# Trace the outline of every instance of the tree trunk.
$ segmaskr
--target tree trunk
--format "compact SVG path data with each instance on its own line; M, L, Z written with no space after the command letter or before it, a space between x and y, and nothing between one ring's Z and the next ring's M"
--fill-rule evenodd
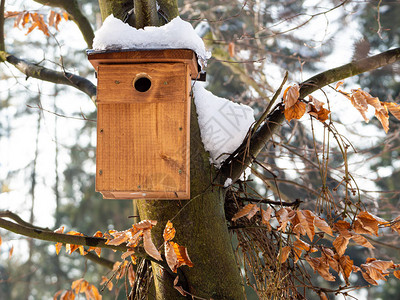
M180 201L176 200L167 201L145 200L138 200L137 202L141 219L150 219L158 221L158 225L152 229L153 239L157 247L163 243L162 233L168 219L172 221L177 232L174 240L180 245L187 247L191 259L194 264L192 268L185 266L181 268L187 284L188 293L208 299L244 299L244 289L240 274L239 266L237 266L225 217L224 206L224 199L225 193L223 188L211 185L216 176L214 167L210 166L208 156L201 141L195 106L192 100L191 121L191 169L190 173L191 179L191 200ZM153 271L156 288L157 299L176 299L183 298L173 287L174 278L153 263ZM124 15L124 9L133 1L111 0L99 0L103 20L111 13L120 18ZM176 14L178 8L172 6L164 9L171 15ZM160 6L173 3L177 1L161 1Z

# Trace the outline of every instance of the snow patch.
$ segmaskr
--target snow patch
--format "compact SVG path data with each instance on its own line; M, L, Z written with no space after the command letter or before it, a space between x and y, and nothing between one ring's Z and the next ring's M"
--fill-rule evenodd
M232 179L231 178L227 178L224 184L224 188L225 188L229 187L232 183Z
M159 27L149 26L142 29L137 29L110 15L105 20L101 28L96 31L93 46L93 50L132 49L136 50L163 49L192 49L197 55L200 66L205 67L207 59L211 56L210 52L205 50L205 46L202 40L197 34L190 23L184 21L178 16L165 25Z
M202 140L205 150L209 151L211 163L215 164L219 168L224 160L241 145L251 125L255 122L253 109L246 105L236 103L224 98L219 97L214 95L197 82L194 86L193 90L195 103L197 111Z

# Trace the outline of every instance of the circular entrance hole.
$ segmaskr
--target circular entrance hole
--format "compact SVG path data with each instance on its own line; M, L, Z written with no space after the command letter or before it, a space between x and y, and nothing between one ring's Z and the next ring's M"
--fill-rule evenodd
M149 90L151 87L151 80L147 77L139 77L135 79L134 83L134 87L137 91L141 92L145 92Z

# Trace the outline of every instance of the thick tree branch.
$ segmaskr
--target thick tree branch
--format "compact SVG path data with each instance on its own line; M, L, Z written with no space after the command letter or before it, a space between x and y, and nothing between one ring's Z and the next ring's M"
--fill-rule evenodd
M113 269L115 262L112 261L105 258L100 257L93 253L89 252L83 257L92 261L109 269Z
M235 157L231 156L231 160L227 161L228 162L221 167L222 180L229 177L235 182L248 165L250 165L263 148L268 141L285 120L283 110L277 108L269 115L264 123L259 130L250 137L250 144L246 139L235 153ZM303 98L315 91L327 85L343 79L376 69L393 63L400 60L400 48L389 50L377 55L349 63L333 69L328 70L314 76L300 84L300 98Z
M156 5L156 1L154 0L132 0L134 1L135 23L135 27L138 29L143 28L146 26L157 26L159 25Z
M68 13L79 28L87 44L88 48L92 48L92 45L94 36L94 32L89 21L83 14L80 8L77 0L33 0L41 4L50 6L55 7L59 7L63 9Z
M158 5L159 3L161 13L166 17L168 21L170 21L179 15L178 6L178 1L176 0L158 0Z
M87 94L91 98L94 103L96 99L96 86L85 78L68 72L61 72L55 71L33 63L28 62L5 52L0 52L0 59L8 62L16 67L16 68L27 76L27 78L30 77L58 84L62 84L71 86L76 88Z
M1 0L0 5L0 51L5 51L4 34L4 14L5 0Z

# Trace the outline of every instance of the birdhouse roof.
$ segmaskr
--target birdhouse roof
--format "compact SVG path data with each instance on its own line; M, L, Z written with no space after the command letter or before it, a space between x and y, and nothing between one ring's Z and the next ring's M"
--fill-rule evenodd
M152 63L162 63L181 62L189 64L191 72L191 78L195 80L205 81L205 73L200 72L201 69L198 62L195 52L189 49L124 49L116 50L88 50L87 52L89 60L97 72L99 64L113 64Z

